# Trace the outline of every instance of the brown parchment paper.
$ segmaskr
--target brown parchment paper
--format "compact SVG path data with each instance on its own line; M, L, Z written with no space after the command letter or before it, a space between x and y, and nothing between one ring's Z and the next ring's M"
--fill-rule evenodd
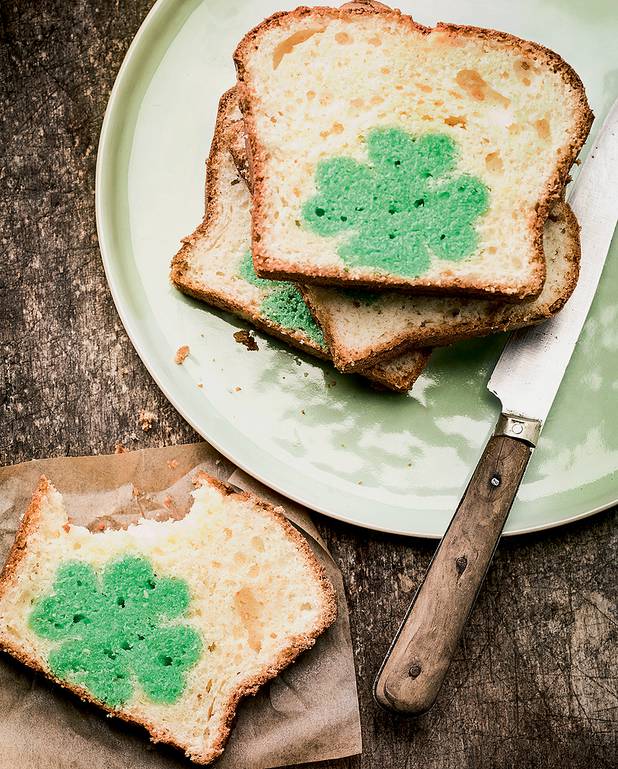
M224 754L216 765L218 769L261 769L344 757L361 753L360 723L348 615L341 576L305 509L281 498L240 471L208 445L204 443L104 456L48 459L0 468L0 560L3 565L20 520L40 476L44 473L64 495L67 510L75 524L111 526L144 517L182 516L190 506L191 479L199 469L284 507L291 521L302 530L337 590L339 609L338 621L299 660L253 697L245 699L239 708L237 721ZM0 767L10 769L170 769L194 765L178 751L150 743L144 730L127 726L52 685L6 655L0 653Z

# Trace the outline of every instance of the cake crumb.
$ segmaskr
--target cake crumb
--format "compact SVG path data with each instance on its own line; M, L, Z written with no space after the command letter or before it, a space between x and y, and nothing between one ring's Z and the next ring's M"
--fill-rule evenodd
M138 422L145 433L152 429L152 426L158 421L158 417L153 412L143 409L139 411Z
M201 389L204 387L203 383L197 383L197 387Z
M119 455L117 454L122 454L127 453L127 449L125 447L122 442L116 442L114 446L114 454Z
M250 331L246 329L241 329L243 330L238 331L233 334L234 338L238 343L243 345L250 351L255 351L259 350L259 348L255 338Z
M177 468L178 466L178 462L176 459L172 459L167 461L167 465L169 469L173 470Z
M109 515L101 515L85 527L92 533L103 532L107 530L117 531L122 530L126 530L130 524L126 521L119 520Z
M188 345L180 346L176 352L174 360L177 365L182 365L190 353L190 349Z
M236 386L234 389L234 392L240 392L242 388L240 386Z

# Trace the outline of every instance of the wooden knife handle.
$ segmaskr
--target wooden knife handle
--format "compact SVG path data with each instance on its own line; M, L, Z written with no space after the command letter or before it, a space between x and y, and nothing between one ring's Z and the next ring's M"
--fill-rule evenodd
M532 446L517 438L495 434L489 441L447 531L438 547L427 572L376 678L374 696L382 707L404 714L419 715L430 709L437 696L450 664L465 623L490 564L504 525L532 452Z

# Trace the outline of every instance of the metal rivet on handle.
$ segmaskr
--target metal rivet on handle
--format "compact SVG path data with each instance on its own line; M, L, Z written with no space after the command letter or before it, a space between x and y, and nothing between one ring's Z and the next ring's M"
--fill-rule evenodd
M421 666L418 662L414 662L409 669L409 676L414 679L418 677L422 671L422 667Z

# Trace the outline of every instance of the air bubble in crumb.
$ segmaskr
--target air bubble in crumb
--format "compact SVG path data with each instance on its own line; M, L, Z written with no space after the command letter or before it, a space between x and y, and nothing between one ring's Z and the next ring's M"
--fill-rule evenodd
M177 365L182 365L190 353L190 349L188 345L180 346L176 352L174 360Z
M138 422L144 432L148 432L158 420L157 415L150 411L143 409L139 412L138 418Z

